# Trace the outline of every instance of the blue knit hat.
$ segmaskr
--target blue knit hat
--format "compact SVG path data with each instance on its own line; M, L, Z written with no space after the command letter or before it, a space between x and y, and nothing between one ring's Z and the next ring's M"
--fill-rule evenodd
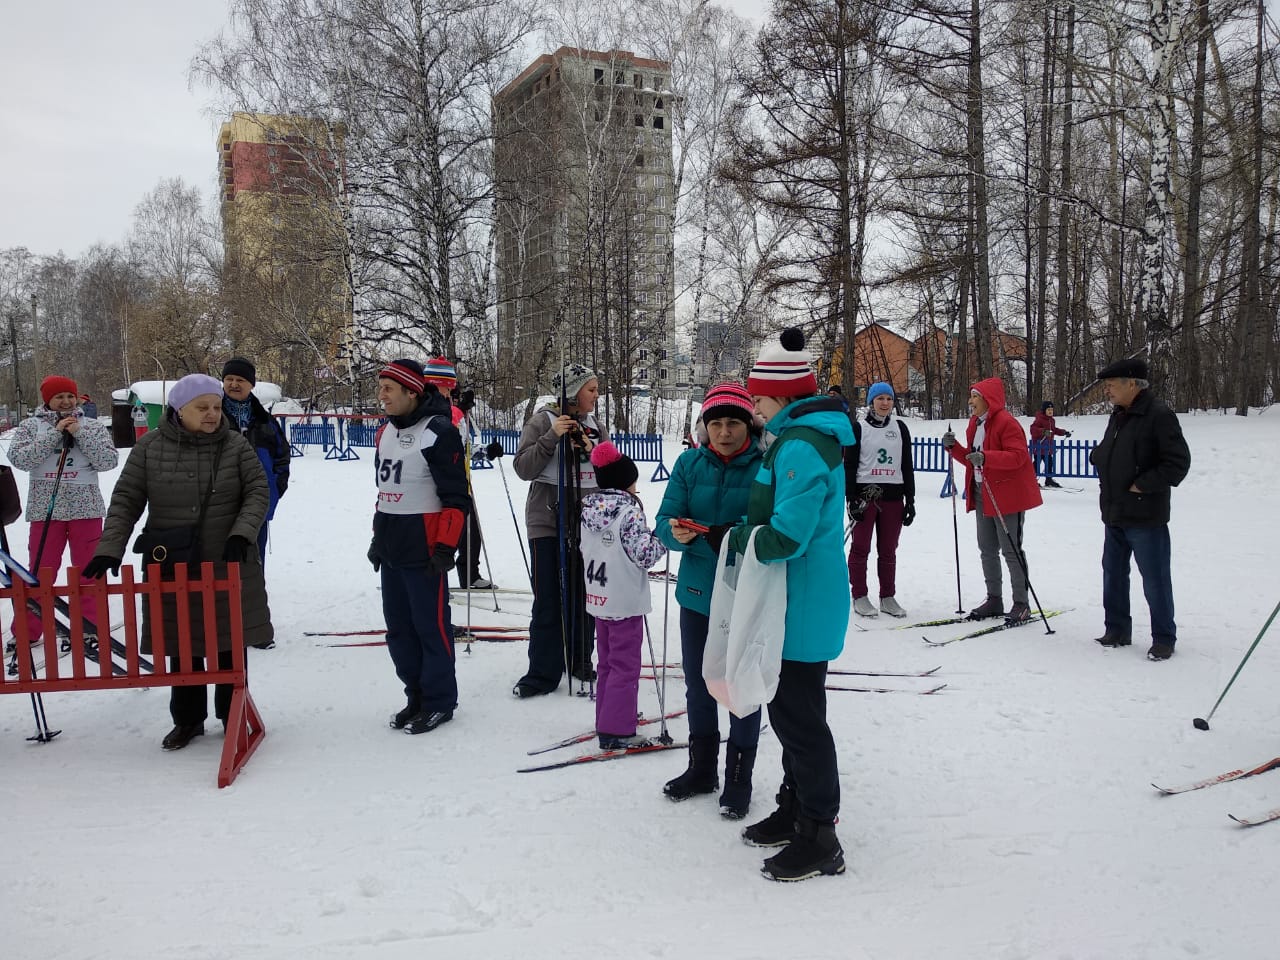
M887 382L877 382L868 389L867 396L867 403L871 404L878 396L887 395L894 398L894 390Z

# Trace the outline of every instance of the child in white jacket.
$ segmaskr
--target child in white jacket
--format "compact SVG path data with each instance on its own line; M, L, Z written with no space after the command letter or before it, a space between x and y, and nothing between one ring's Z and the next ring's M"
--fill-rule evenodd
M652 745L649 740L636 736L637 702L645 616L652 608L647 570L666 554L666 548L647 525L642 504L635 495L638 471L634 463L607 440L595 445L591 453L598 489L583 497L581 517L581 549L585 570L585 597L587 611L596 618L597 679L596 728L602 750Z

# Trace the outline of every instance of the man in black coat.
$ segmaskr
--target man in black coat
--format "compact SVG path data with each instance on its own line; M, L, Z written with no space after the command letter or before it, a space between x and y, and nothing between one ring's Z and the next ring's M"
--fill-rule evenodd
M1100 479L1100 505L1105 534L1103 555L1105 632L1096 642L1111 648L1131 644L1132 620L1130 613L1130 557L1137 561L1150 614L1153 642L1148 652L1149 660L1168 660L1173 654L1177 639L1170 565L1171 551L1169 528L1171 491L1188 473L1191 456L1175 412L1151 393L1146 362L1128 358L1111 364L1098 373L1113 411L1102 439L1090 456Z

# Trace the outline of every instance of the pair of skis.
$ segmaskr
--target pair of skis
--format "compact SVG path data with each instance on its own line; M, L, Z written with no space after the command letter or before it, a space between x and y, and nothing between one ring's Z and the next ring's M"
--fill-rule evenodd
M1266 772L1280 768L1280 757L1276 757L1251 768L1241 768L1196 781L1172 787L1165 787L1153 783L1152 785L1161 795L1170 796L1194 791L1259 775ZM1242 826L1255 826L1280 819L1280 807L1258 814L1245 817L1228 814L1231 820Z
M1032 624L1042 623L1038 615L1028 620L1016 621L1002 619L995 625L979 629L954 637L942 640L933 640L928 637L923 637L924 641L931 646L942 646ZM969 622L969 618L953 618L914 626L933 626ZM1049 610L1044 612L1044 618L1050 618L1055 617L1069 611L1065 610Z
M8 588L15 576L30 587L39 586L36 577L6 551L0 549L0 584ZM80 622L83 636L93 635L99 637L99 643L108 642L111 654L122 659L127 659L127 647L107 630L100 630L98 626L81 613ZM66 641L70 642L70 624L73 618L70 606L65 598L55 596L53 602L55 613L55 624L60 646ZM38 601L29 597L27 606L29 611L37 617L42 617L43 612ZM142 669L148 672L153 671L153 662L149 659L140 655L139 662ZM98 662L100 650L86 647L85 654L91 661ZM118 676L126 672L112 659L112 672ZM20 651L16 651L9 667L11 674L16 674L17 655Z
M525 641L529 639L527 632L518 627L509 627L498 625L454 625L454 640L469 642L512 642ZM344 631L304 631L303 635L309 637L333 637L331 638L385 636L385 628ZM385 646L387 641L383 640L345 641L323 644L331 648L356 648Z

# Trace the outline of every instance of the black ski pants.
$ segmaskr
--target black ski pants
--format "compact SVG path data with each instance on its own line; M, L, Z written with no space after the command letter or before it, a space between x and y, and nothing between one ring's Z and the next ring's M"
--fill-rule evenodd
M529 630L529 668L522 682L549 691L557 687L566 669L566 640L567 636L570 669L579 672L581 666L590 664L593 649L594 619L587 615L583 607L584 585L581 558L576 550L571 551L564 580L570 591L576 608L576 615L571 618L577 624L565 623L558 538L554 537L540 537L529 540L533 578L533 600Z
M825 683L828 665L826 661L811 663L783 659L776 693L768 708L770 722L782 748L783 783L795 790L799 813L810 819L828 823L835 820L839 812L840 788L834 741L826 720L826 698Z

